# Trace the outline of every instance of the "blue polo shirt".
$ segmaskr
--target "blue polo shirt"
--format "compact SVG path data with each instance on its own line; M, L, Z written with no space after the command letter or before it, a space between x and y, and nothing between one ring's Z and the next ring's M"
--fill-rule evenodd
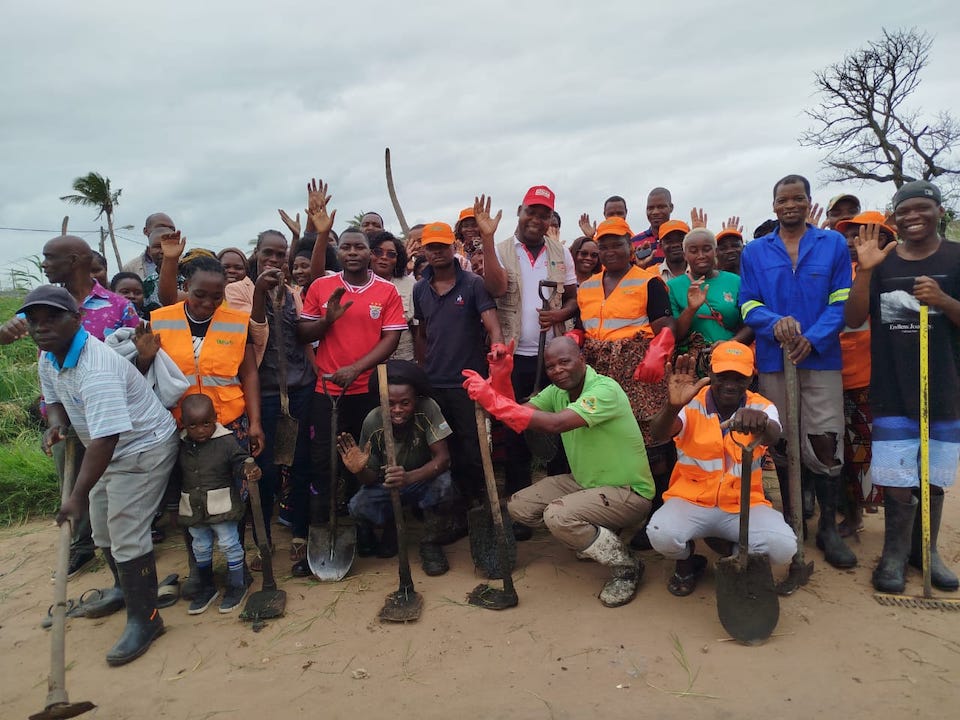
M849 254L844 237L838 232L809 225L799 244L797 264L795 269L778 230L745 245L741 261L741 281L739 299L743 320L756 332L756 361L759 372L779 372L783 371L782 350L773 335L773 327L782 317L791 316L799 322L802 333L812 344L811 353L797 368L815 370L841 370L842 362L839 334L844 326L844 305L849 295L852 282Z
M421 332L425 323L426 350L424 368L433 386L439 388L461 387L463 381L462 370L471 369L486 377L487 371L485 335L480 315L484 311L495 308L496 304L484 286L483 279L474 273L465 271L454 261L456 280L452 289L443 295L439 295L430 284L433 276L433 269L429 266L424 269L422 277L413 288L414 316L421 324Z

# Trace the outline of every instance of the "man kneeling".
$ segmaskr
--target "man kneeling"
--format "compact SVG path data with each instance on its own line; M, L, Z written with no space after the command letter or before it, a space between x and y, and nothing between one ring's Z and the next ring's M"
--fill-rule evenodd
M634 598L644 567L619 538L620 530L640 525L650 512L654 486L641 434L625 393L613 379L599 374L587 365L576 343L564 336L550 341L544 355L546 374L552 383L522 406L499 394L475 372L464 371L467 394L517 433L526 430L561 435L572 473L547 477L512 496L506 507L514 521L533 527L546 525L552 535L569 548L612 569L612 576L598 596L606 607L622 606Z
M662 507L653 514L646 530L653 549L676 562L675 572L668 582L668 590L677 597L692 594L707 564L704 556L693 554L696 538L716 538L733 543L738 539L741 471L741 449L734 441L734 434L760 435L762 444L756 448L751 472L749 552L768 555L772 564L789 563L796 550L796 537L781 515L764 496L762 484L762 461L765 445L776 441L781 431L776 406L758 394L747 390L755 374L752 349L740 343L730 341L719 344L712 350L710 376L697 382L693 358L685 355L678 357L674 368L667 364L669 401L653 419L651 429L660 440L675 439L678 457ZM745 445L750 438L739 437Z

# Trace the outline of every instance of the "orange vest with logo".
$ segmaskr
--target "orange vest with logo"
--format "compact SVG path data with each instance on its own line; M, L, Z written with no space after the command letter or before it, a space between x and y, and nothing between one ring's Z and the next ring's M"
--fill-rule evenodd
M746 445L752 436L721 430L719 414L706 411L708 387L702 389L692 401L684 407L685 419L683 432L675 438L678 459L672 473L669 486L662 498L676 497L702 507L717 507L729 513L739 513L741 473L741 448L733 441L733 434ZM750 505L772 505L763 495L762 478L762 461L766 446L758 445L754 451L750 474L751 482ZM772 403L756 393L747 391L745 408L765 411Z
M249 319L249 313L233 310L221 304L213 314L198 357L194 358L193 341L183 302L152 311L150 321L152 331L160 337L161 346L186 376L191 385L183 397L201 392L211 398L217 413L217 421L225 426L245 413L245 402L238 371L244 357ZM179 405L171 411L179 424L181 415Z
M579 286L577 297L581 321L588 337L602 341L613 341L632 338L640 332L649 338L655 336L647 314L647 284L656 275L633 265L609 296L604 297L602 272L591 277Z

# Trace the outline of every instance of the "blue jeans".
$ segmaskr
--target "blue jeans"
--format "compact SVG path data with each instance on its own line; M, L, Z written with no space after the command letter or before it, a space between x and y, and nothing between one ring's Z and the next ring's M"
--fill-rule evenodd
M226 557L230 570L243 566L244 551L239 538L238 524L234 521L228 521L209 525L197 525L188 527L192 540L192 545L198 566L204 567L212 565L214 535L216 537L217 545Z
M306 493L310 480L310 405L313 393L312 385L288 389L290 414L299 421L293 464L290 469L290 480L292 485L291 502L295 515L299 510L298 505L302 503L306 512ZM279 394L261 396L261 422L265 437L264 449L256 460L262 474L259 484L265 527L269 542L271 538L271 520L275 498L280 489L280 467L274 461L277 421L281 413ZM295 537L307 537L305 532L301 535L294 533Z
M349 502L349 514L356 519L368 522L376 526L382 526L394 522L390 490L379 484L362 486ZM447 471L433 479L404 487L400 492L402 504L416 503L423 510L434 508L442 503L455 499L458 493L454 488L451 473Z

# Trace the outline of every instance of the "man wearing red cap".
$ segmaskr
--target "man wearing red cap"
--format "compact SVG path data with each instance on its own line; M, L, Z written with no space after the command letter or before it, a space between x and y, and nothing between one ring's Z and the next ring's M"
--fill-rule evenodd
M516 341L512 377L513 389L517 398L526 398L533 394L538 362L538 342L543 331L550 340L577 311L577 284L572 257L560 243L546 237L556 201L552 189L542 185L530 187L518 209L518 223L514 234L495 246L494 237L503 211L492 218L490 214L491 199L482 196L475 201L474 213L482 238L484 257L484 282L487 289L496 300L500 325L506 342ZM506 470L506 492L511 493L530 485L530 453L521 435L512 432L508 437L507 448L509 460ZM556 283L549 296L550 309L543 311L538 282L547 280ZM517 529L518 536L524 539L527 533L522 529Z
M678 356L675 368L668 367L669 400L652 421L652 431L661 439L674 438L678 457L662 507L653 514L647 526L647 534L653 548L668 558L676 560L675 572L668 581L668 590L677 597L692 594L707 564L706 558L693 552L696 538L716 537L734 544L738 539L739 525L741 466L741 449L734 441L734 434L745 444L751 435L761 435L764 446L777 441L781 431L776 405L747 389L754 377L754 358L750 348L738 342L726 341L716 346L711 355L711 367L708 378L697 380L694 358L687 355ZM764 496L762 481L763 446L758 446L751 472L749 544L751 552L767 554L774 565L789 562L796 549L796 537L781 515Z

